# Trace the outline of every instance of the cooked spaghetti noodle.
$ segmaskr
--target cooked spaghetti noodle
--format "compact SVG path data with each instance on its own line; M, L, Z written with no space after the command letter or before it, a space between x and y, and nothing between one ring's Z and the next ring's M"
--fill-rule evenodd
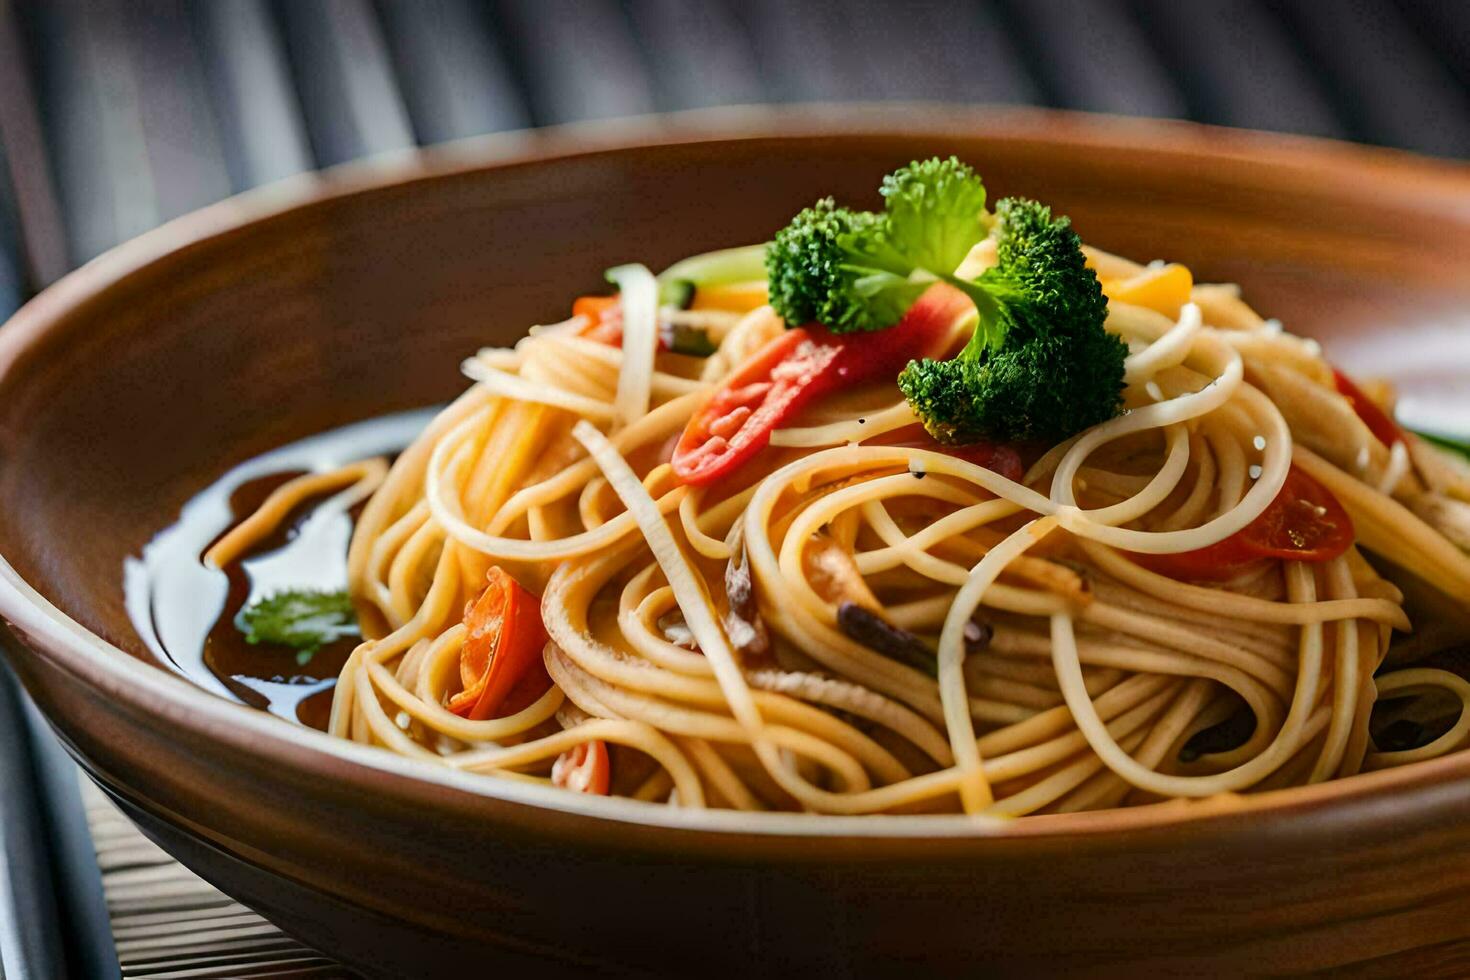
M639 266L618 269L622 300L469 358L463 369L473 382L382 475L369 463L310 484L307 493L374 487L350 543L349 582L365 637L340 674L329 728L333 735L495 778L568 781L561 773L602 752L599 791L682 806L845 814L954 811L1019 816L1308 784L1457 751L1470 738L1470 684L1452 672L1423 666L1383 671L1393 638L1410 629L1401 570L1411 568L1417 587L1463 602L1470 597L1470 559L1432 520L1435 504L1457 497L1415 436L1376 433L1341 392L1316 346L1260 319L1230 286L1196 285L1181 266L1147 266L1088 249L1108 302L1106 329L1126 342L1124 412L1053 446L1023 447L1025 473L1005 473L911 436L917 416L890 380L858 385L816 401L772 433L767 448L717 482L691 484L669 465L670 446L717 388L787 329L755 282L696 289L692 308L657 307L657 281ZM1191 582L1159 561L1205 553L1260 521L1299 471L1326 489L1350 513L1356 540L1330 560L1269 559ZM541 681L484 718L464 709L476 605L501 569L539 600ZM1420 746L1394 750L1375 744L1369 718L1378 700L1447 699L1444 730ZM301 498L295 483L210 553L226 562ZM714 349L703 358L659 348L655 329L696 328ZM972 274L995 260L988 241L971 253ZM623 336L598 336L608 312Z

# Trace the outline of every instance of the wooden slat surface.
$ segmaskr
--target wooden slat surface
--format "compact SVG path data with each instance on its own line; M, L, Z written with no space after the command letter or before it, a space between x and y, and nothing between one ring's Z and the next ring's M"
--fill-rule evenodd
M47 838L42 793L31 756L20 687L0 654L0 785L4 791L0 795L0 980L28 980L62 974L66 969L66 938L59 925L60 911L55 880L47 854Z
M294 940L252 911L225 896L179 864L145 838L94 785L84 780L83 797L102 875L103 888L123 975L130 980L175 980L236 977L351 977L352 973Z

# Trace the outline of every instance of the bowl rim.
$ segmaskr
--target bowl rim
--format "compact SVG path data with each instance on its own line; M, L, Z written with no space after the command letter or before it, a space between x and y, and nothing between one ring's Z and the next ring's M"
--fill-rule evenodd
M146 269L199 245L307 206L450 176L591 155L722 141L881 137L942 138L947 132L981 132L990 141L1115 150L1144 150L1177 162L1230 160L1317 188L1372 179L1395 204L1470 224L1470 165L1335 141L1163 121L1048 110L908 103L726 108L583 123L475 137L427 148L393 152L283 179L184 215L92 259L35 296L0 329L0 387L23 352L87 305ZM0 617L17 627L24 645L81 684L147 716L161 715L276 766L343 784L372 782L380 794L388 776L396 792L412 797L416 786L434 786L472 797L613 823L678 831L815 839L985 840L1106 836L1164 829L1238 826L1242 815L1296 820L1329 810L1339 817L1381 818L1448 792L1470 792L1470 751L1312 786L1076 814L1040 815L1021 820L963 815L827 815L691 810L621 799L596 799L517 781L495 780L408 759L287 722L212 694L161 666L149 665L86 629L37 591L0 554ZM1446 198L1463 202L1445 213Z

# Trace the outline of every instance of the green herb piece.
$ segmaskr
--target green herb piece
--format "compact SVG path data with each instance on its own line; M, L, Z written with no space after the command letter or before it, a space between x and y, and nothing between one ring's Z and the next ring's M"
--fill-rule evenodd
M671 352L698 357L708 357L715 353L718 348L710 339L705 329L687 324L674 324L669 327L668 338L668 347Z
M329 592L303 589L278 592L258 600L242 609L235 619L235 624L250 644L267 644L291 647L297 650L297 662L304 665L323 646L342 638L360 634L355 611L347 591Z

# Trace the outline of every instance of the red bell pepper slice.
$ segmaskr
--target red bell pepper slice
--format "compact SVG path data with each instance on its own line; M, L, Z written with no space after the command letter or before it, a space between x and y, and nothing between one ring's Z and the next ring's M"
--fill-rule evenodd
M1344 373L1334 368L1333 373L1336 390L1347 399L1360 419L1375 437L1387 447L1392 447L1395 442L1404 441L1403 430L1370 398Z
M894 327L870 333L836 335L816 325L787 330L755 352L724 381L695 412L679 440L673 456L673 471L684 482L697 485L711 483L734 471L768 444L772 432L815 398L841 387L896 377L911 359L946 354L957 319L974 315L971 301L955 288L938 283L926 291Z
M1260 516L1239 531L1211 546L1182 553L1151 555L1130 553L1129 558L1151 570L1178 580L1226 581L1262 560L1279 559L1306 562L1326 562L1343 554L1355 539L1351 519L1333 494L1308 474L1293 465L1279 494Z

